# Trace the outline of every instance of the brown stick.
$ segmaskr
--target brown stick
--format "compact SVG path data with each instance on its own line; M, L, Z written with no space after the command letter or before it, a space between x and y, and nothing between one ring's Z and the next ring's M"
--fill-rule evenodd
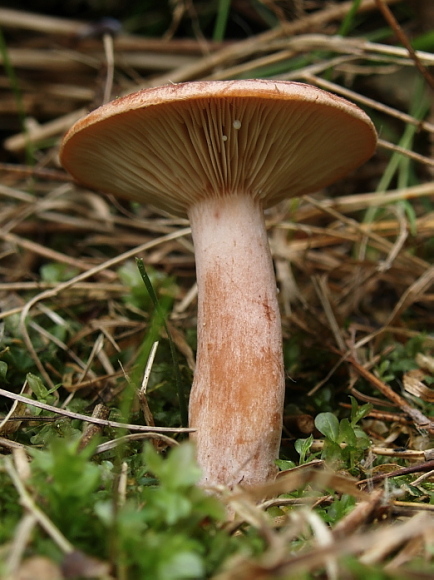
M87 416L79 413L75 413L64 409L45 404L35 400L32 400L27 397L7 391L3 389L0 389L0 396L26 403L31 406L52 412L58 415L66 416L75 419L102 426L145 432L179 433L188 433L194 431L194 429L188 428L155 427L123 423Z
M393 390L386 384L366 369L350 356L346 360L355 368L360 375L368 381L382 393L395 405L401 409L405 413L412 418L419 428L425 429L434 434L434 422L428 418L420 411L410 406L406 400Z
M434 468L434 460L425 461L425 462L395 470L388 473L382 473L357 482L357 485L360 485L368 483L371 484L386 479L415 473L432 471Z

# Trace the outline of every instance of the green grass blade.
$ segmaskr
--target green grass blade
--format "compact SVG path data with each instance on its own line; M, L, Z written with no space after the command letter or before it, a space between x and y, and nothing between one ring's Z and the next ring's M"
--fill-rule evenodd
M223 40L225 36L227 25L231 0L219 0L217 13L217 17L213 33L213 40L218 42Z
M168 337L172 361L175 378L178 394L181 418L181 422L183 426L187 426L188 422L188 414L185 394L182 385L182 383L175 346L164 314L160 306L157 296L147 273L142 259L137 258L136 263L140 274L144 283L155 308L155 310L161 324L163 325Z
M352 5L342 22L337 35L343 36L347 36L355 24L355 18L358 10L362 0L354 0Z

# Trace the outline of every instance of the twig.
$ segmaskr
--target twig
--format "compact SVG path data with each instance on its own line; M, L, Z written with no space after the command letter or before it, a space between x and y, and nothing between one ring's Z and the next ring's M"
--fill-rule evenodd
M434 160L433 160L422 155L409 150L397 145L391 143L382 139L378 139L377 144L381 148L395 152L400 154L408 158L427 166L434 167Z
M26 446L24 445L9 439L2 437L0 437L0 447L3 447L10 450L19 449L26 449Z
M113 421L100 419L95 417L91 417L79 413L75 413L70 411L42 403L14 393L5 390L0 388L0 395L10 399L25 403L32 406L48 411L52 412L58 415L66 416L70 418L108 427L145 432L184 433L194 432L195 430L190 428L155 427L123 423Z
M204 78L216 70L222 69L225 65L241 60L252 60L252 55L257 54L258 50L270 50L270 44L274 41L284 38L288 44L301 42L295 35L314 30L321 30L324 25L335 20L341 20L353 7L353 0L337 5L332 5L292 22L284 22L277 28L226 46L201 58L173 68L173 55L171 56L172 62L170 71L155 77L134 87L129 86L127 90L120 93L125 94L137 89L164 84L187 81L200 78ZM84 115L86 110L80 109L39 127L34 131L30 131L27 138L30 143L62 133L77 119ZM23 149L26 144L26 137L22 134L17 134L6 140L5 146L8 150L16 152ZM364 0L357 11L361 13L371 11L376 8L375 0ZM60 59L56 54L53 64L57 67L66 65L60 63ZM351 43L350 39L337 39L343 48L344 43ZM395 47L383 47L383 50L403 50ZM388 4L393 4L402 0L386 0ZM328 37L328 44L334 40ZM34 56L33 51L26 58ZM375 43L370 43L371 47L375 47ZM313 50L307 46L305 50ZM130 65L134 66L131 60ZM118 51L123 49L118 47Z
M122 436L110 441L108 441L97 446L94 453L97 454L102 453L115 448L126 443L133 441L138 441L146 439L154 439L158 441L162 441L168 445L172 447L180 445L176 440L161 433L151 432L149 433L138 433Z
M395 190L390 190L386 192L372 192L325 199L317 202L315 209L308 206L303 206L296 212L294 221L298 223L315 217L326 208L331 208L337 212L354 212L371 207L385 207L398 201L409 200L416 199L420 197L429 197L434 195L434 182L429 182L420 184Z
M23 555L33 531L34 527L37 522L35 515L31 513L26 513L16 527L11 547L5 564L6 572L5 578L17 578L17 571Z
M101 434L102 428L101 424L98 426L91 423L87 424L82 435L81 436L79 446L79 450L84 449L93 439L95 437ZM107 406L102 403L98 403L95 407L92 413L92 417L104 420L107 420L110 414L110 410Z
M2 171L15 174L21 177L36 177L42 179L52 180L66 182L71 182L73 178L65 172L53 169L33 167L28 166L2 162L0 162L0 171Z
M381 505L382 501L384 501L383 490L377 490L365 500L359 502L353 510L340 520L338 522L332 529L333 536L337 539L347 537L357 530L369 520L370 520Z
M434 124L423 120L416 119L410 115L373 99L367 97L347 88L312 74L302 72L302 78L326 90L331 91L363 105L386 114L394 118L396 118L407 124L413 125L430 132L434 132ZM390 148L390 144L386 141L379 139L378 144L385 148ZM399 152L412 154L412 152L399 147ZM422 157L429 164L432 160ZM389 48L384 45L384 49Z
M87 113L87 109L83 108L79 109L41 125L35 127L28 131L27 135L21 133L8 138L4 142L4 146L8 151L15 152L23 150L29 143L32 144L36 143L44 139L50 138L67 131L72 124Z
M25 11L2 8L0 11L0 23L1 27L16 28L27 30L38 31L47 34L54 34L75 35L83 26L83 22L61 18L51 17L34 13L28 13Z
M434 460L430 460L425 462L395 470L387 473L382 473L362 480L358 481L357 485L363 485L368 484L375 483L382 480L400 476L423 472L429 472L434 469Z
M147 399L147 388L153 365L159 342L155 341L152 346L145 369L142 382L137 394L139 401L143 414L145 420L148 425L154 426L155 424Z
M420 411L410 406L408 402L386 384L366 369L350 356L345 359L356 369L358 373L380 391L395 405L400 408L403 412L410 416L419 428L428 430L430 433L434 433L434 422L428 418Z

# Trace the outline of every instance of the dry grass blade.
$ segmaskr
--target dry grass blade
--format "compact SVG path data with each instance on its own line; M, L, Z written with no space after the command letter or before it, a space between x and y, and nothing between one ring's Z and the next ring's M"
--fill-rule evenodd
M131 430L146 432L179 433L187 433L192 431L192 429L186 428L155 427L151 426L136 425L127 423L122 423L115 421L106 420L95 417L91 417L42 403L38 401L34 401L20 395L12 393L3 389L0 389L0 395L9 399L16 400L34 407L55 413L56 415L60 415L86 422L108 427Z
M385 526L374 532L353 534L322 547L315 544L313 547L305 549L299 555L289 556L281 553L267 554L267 557L257 562L253 562L246 560L233 564L230 570L214 576L215 580L241 580L289 576L296 577L297 574L311 572L323 567L330 558L357 555L359 560L365 563L377 561L381 556L393 549L420 538L432 536L434 525L432 519L425 514L418 514L406 522L392 526ZM298 533L299 526L297 520L302 518L306 524L309 519L309 515L299 511L292 517L292 522Z
M376 475L374 475L368 479L358 481L359 485L371 484L382 481L388 478L397 477L414 473L431 473L432 469L434 466L434 460L430 460L407 467L390 471L389 472ZM400 453L395 451L394 457L400 457ZM431 454L432 456L432 449Z
M405 391L427 402L434 403L434 394L433 389L429 387L423 383L423 379L426 375L420 370L417 369L413 371L409 371L404 375L403 380L403 384Z
M35 503L26 489L21 479L10 458L5 458L5 467L15 486L20 496L20 501L22 504L39 524L43 527L45 531L54 541L64 553L70 553L74 551L74 547L71 544L46 516L43 512Z
M141 84L141 88L191 80L205 77L217 69L225 69L235 61L240 60L252 60L252 56L262 50L267 52L272 50L272 43L281 38L287 38L308 31L320 30L329 23L343 18L351 9L353 3L349 1L336 6L330 6L297 20L293 23L285 22L279 27L256 36L230 45L201 58L177 67L172 54L171 58L172 69L163 75L158 75L151 80ZM35 143L42 139L60 134L66 130L76 119L83 115L83 108L71 112L42 127L27 130L25 134L14 135L5 144L6 148L16 152L24 149L27 143ZM361 13L375 10L375 0L363 0L358 8ZM79 25L72 23L71 27L67 22L65 25L69 32L77 35L80 29ZM59 57L55 55L53 65L65 67L65 62L60 63ZM125 90L120 92L124 94L136 90L137 86L129 87ZM315 46L308 43L302 50L314 50ZM19 20L13 14L11 20L17 25ZM98 67L99 58L95 57L93 67ZM34 51L23 60L27 64ZM222 78L229 78L236 73L228 71L228 75ZM400 0L388 0L387 4L394 4ZM46 60L40 59L41 66L45 66ZM285 51L281 58L287 58L289 54ZM70 58L68 63L76 65ZM330 43L330 36L326 42ZM138 65L132 62L131 66ZM55 20L53 26L57 26ZM298 42L297 36L294 42Z
M330 470L317 469L323 465L321 462L319 465L315 463L312 467L310 464L303 465L291 470L279 474L276 481L260 487L248 490L247 494L251 500L257 501L289 493L301 489L308 484L314 489L322 490L327 489L332 489L339 493L347 494L362 500L367 498L366 493L358 488L355 480ZM247 492L241 492L240 495L236 493L230 497L231 501L245 496Z

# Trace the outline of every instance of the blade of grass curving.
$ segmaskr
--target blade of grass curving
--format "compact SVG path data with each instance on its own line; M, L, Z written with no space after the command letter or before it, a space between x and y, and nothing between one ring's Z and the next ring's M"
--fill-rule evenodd
M362 0L354 0L352 5L342 21L342 22L338 31L338 36L347 36L350 31L354 28L355 24L355 18Z
M145 337L139 349L135 362L134 367L131 372L126 377L127 385L123 392L120 409L122 420L126 423L129 419L139 386L143 379L143 368L146 368L149 362L153 346L158 339L162 327L169 308L168 303L160 303L158 309L154 309ZM122 460L122 454L120 454L120 460Z
M407 158L396 152L392 155L380 181L377 187L377 192L382 193L388 190L394 178L397 178L397 185L398 189L408 187L411 173L411 159ZM415 84L415 91L410 114L414 118L420 120L424 118L429 109L429 102L425 97L425 84L423 80L419 78ZM401 137L398 144L405 149L411 149L413 144L414 138L418 130L418 126L407 124ZM380 208L372 206L366 211L363 222L370 223L374 220ZM411 208L411 204L402 202L413 231L415 227L415 218L414 213Z
M213 40L218 42L223 40L225 36L227 25L231 0L219 0L218 5L217 13L217 17L213 33Z
M144 265L143 259L136 258L136 263L140 274L150 297L154 305L157 317L167 333L171 355L178 395L181 419L181 424L185 427L188 423L188 415L187 408L178 362L175 346L168 325L166 321L166 317L161 307L158 299Z

